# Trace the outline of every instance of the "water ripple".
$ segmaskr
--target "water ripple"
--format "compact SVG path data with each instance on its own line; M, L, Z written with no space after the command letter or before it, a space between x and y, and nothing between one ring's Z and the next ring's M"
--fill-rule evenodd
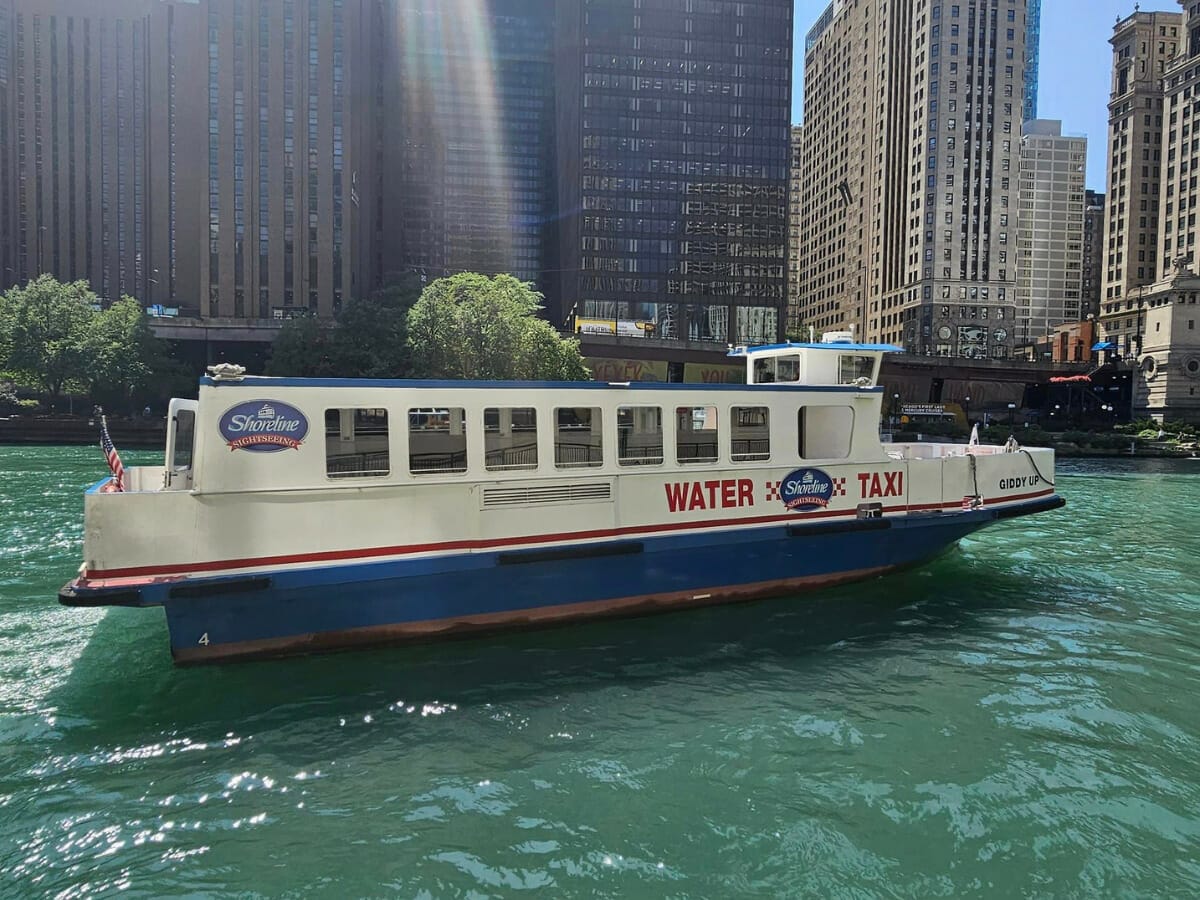
M1195 896L1200 889L1200 722L1194 698L1200 693L1200 473L1162 463L1078 464L1060 479L1068 509L990 528L923 569L810 597L451 644L207 669L175 670L169 665L162 616L151 610L68 610L53 595L78 564L80 491L104 464L93 448L0 448L0 895L75 898L103 895L383 896L478 897L530 891L552 896Z

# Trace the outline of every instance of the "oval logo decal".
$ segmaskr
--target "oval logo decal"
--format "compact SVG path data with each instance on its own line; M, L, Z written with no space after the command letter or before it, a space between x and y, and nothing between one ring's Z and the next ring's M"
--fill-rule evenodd
M225 412L219 420L219 431L232 451L242 449L254 452L274 452L290 448L298 450L306 435L309 427L307 418L297 409L289 404L270 400L254 400L237 404Z
M788 510L805 510L828 507L833 491L832 478L820 469L806 468L793 471L787 475L780 486L780 498Z

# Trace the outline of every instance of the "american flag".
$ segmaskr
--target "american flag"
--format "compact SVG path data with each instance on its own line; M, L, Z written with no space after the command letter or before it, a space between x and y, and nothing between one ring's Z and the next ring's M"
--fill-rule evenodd
M117 491L123 491L124 467L107 428L106 417L101 414L100 421L101 434L100 441L100 447L104 453L113 476L113 482Z

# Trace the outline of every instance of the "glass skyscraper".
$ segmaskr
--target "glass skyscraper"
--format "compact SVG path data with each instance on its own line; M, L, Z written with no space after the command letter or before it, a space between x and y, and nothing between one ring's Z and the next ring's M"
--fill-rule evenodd
M1037 118L1040 33L1040 17L1042 0L1027 0L1024 75L1024 90L1022 110L1022 121L1029 121Z
M788 221L787 200L790 131L792 0L729 2L718 0L587 0L559 7L557 99L559 297L564 315L575 313L577 328L678 341L754 342L776 339L785 305Z
M385 270L417 270L431 279L460 271L509 272L524 280L540 281L543 267L545 219L551 204L550 154L553 110L552 47L554 11L553 0L488 0L482 4L452 0L399 0L391 9L399 42L387 64L386 93L394 89L394 120L383 125L389 133L384 191L391 194L385 215L395 223L383 231Z

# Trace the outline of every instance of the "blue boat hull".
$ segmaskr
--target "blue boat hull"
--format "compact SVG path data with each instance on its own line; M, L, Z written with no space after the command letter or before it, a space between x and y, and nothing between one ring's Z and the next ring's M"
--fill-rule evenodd
M606 615L631 615L791 593L874 576L929 559L987 522L955 516L895 524L888 529L789 535L786 528L622 542L522 553L468 554L417 561L333 567L277 573L262 588L196 598L165 600L174 659L186 662L302 652L560 622Z
M792 525L389 561L290 569L95 590L74 582L60 593L61 602L73 605L162 605L166 610L173 658L185 664L320 651L520 627L534 627L594 617L641 614L791 594L880 575L932 559L966 535L996 520L1062 506L1063 500L1054 496L1005 509L820 524L800 521Z

